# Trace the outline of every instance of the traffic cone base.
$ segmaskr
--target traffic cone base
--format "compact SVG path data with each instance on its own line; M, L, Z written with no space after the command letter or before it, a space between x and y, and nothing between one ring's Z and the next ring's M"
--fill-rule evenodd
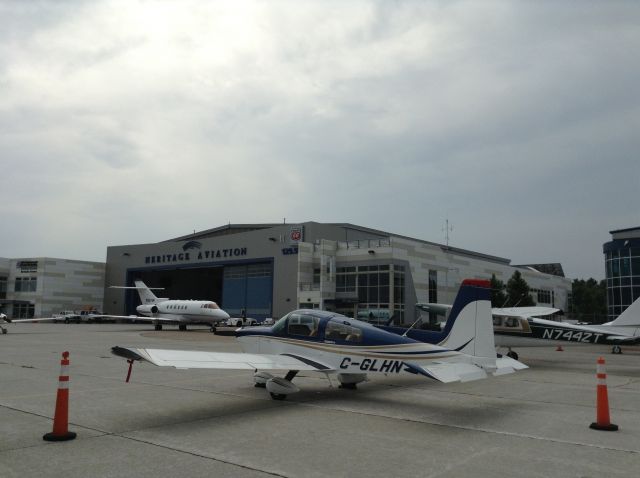
M48 433L43 436L43 440L50 441L65 441L75 439L77 435L76 434L75 432L68 432L62 435L58 435L53 433Z
M597 430L610 431L616 431L619 429L618 425L612 424L601 425L595 422L593 422L589 427L589 428Z

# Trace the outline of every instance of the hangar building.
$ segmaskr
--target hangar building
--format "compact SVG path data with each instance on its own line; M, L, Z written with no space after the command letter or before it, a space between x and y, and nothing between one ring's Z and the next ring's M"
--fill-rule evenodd
M136 291L108 288L113 285L131 285L140 278L147 286L163 288L159 296L180 299L206 299L215 301L232 316L246 315L253 318L279 317L296 308L319 308L337 311L349 316L379 314L395 314L403 323L412 323L416 316L415 304L421 302L451 303L463 278L490 278L492 274L505 283L518 269L531 288L539 305L553 306L566 310L571 281L563 276L541 272L533 266L512 266L507 259L345 223L306 222L295 224L231 224L156 243L107 247L104 312L114 314L133 314L139 301Z

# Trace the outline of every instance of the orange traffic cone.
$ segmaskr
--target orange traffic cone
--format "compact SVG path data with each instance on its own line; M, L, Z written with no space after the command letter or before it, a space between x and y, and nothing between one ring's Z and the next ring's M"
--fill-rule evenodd
M54 420L53 427L53 431L44 435L43 439L49 441L64 441L76 438L76 433L68 431L68 403L69 391L68 387L69 381L68 369L69 365L69 352L65 351L62 355L61 366L61 370L59 378L59 385L57 393Z
M597 422L591 423L590 428L598 430L613 431L618 430L618 425L612 424L610 423L610 419L608 399L608 394L606 380L605 361L603 357L600 357L597 361Z
M562 345L558 345L556 349L556 351L563 351Z

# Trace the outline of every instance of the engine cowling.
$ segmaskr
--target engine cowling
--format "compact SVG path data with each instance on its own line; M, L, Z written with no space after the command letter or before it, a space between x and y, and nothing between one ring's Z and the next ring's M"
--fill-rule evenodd
M141 305L136 308L137 312L138 312L142 314L148 314L146 315L152 314L156 314L158 313L158 309L157 305Z

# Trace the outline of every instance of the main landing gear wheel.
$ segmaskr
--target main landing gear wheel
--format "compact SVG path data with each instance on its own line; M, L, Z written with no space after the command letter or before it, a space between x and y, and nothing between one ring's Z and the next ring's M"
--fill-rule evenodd
M179 330L181 331L185 331L187 330L187 326L184 324L179 324Z
M288 395L283 394L279 394L270 392L272 399L277 400L285 400L287 396Z
M341 383L338 388L352 390L356 390L357 388L357 384L355 383Z
M2 329L2 334L7 334L7 329L3 328Z
M612 354L622 354L622 350L620 346L618 345L614 345L612 348Z
M154 327L156 331L161 331L162 329L162 325L160 324L155 324L155 327Z
M511 358L515 360L518 360L518 354L516 352L512 351L508 351L506 355Z
M210 332L214 334L216 333L216 328L215 326L211 326L210 328Z

